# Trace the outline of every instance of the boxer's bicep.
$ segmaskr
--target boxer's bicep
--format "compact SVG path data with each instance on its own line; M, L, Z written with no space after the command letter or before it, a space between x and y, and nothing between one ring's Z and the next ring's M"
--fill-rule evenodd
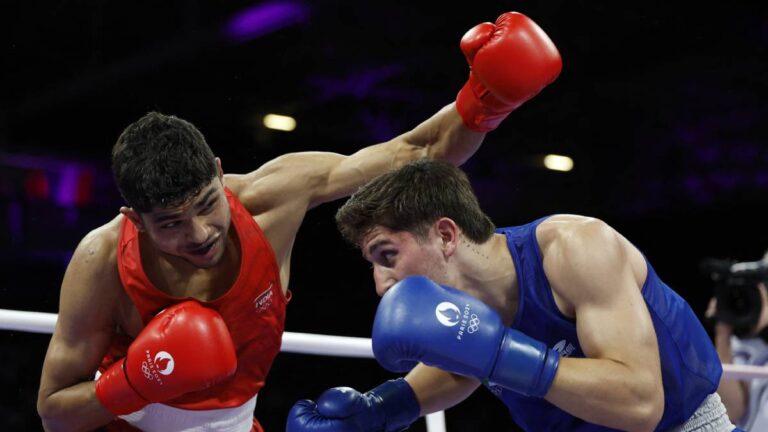
M626 366L637 380L643 380L651 386L660 388L661 381L660 364L656 335L651 319L641 296L628 296L621 298L607 298L601 301L587 301L576 306L577 337L586 357L615 361Z
M575 311L578 336L583 350L588 357L610 359L622 362L634 363L639 367L653 367L654 363L658 364L658 355L654 326L641 292L641 284L631 262L633 255L632 246L608 225L598 219L591 219L574 225L573 229L564 229L555 247L550 247L546 265L549 269L548 275L554 291L571 305Z
M60 390L85 381L91 381L108 347L116 328L116 301L121 288L116 265L112 258L115 252L112 242L106 241L97 233L92 233L83 240L77 248L67 269L62 283L58 319L46 354L41 378L40 397L45 398Z
M243 204L255 215L275 210L283 207L287 204L305 211L324 202L330 201L350 195L369 180L395 167L396 161L403 158L411 160L427 154L399 138L388 142L367 147L349 156L330 152L306 152L286 154L269 162L254 172L242 176L231 175L225 176L226 184L233 189Z
M331 195L344 187L345 180L333 178L333 173L347 156L332 153L316 152L302 152L283 155L269 162L254 172L243 175L225 175L225 184L236 194L238 198L253 216L266 235L281 266L281 271L287 275L291 252L296 235L307 211L313 206L327 199Z
M546 396L547 400L560 408L588 421L623 430L652 430L663 414L664 398L660 361L655 329L640 288L646 276L639 271L638 257L644 263L641 256L627 241L606 224L596 219L583 219L574 223L566 222L559 227L553 241L545 247L544 266L554 294L574 313L578 341L586 358L572 357L562 358L553 384Z
M432 158L445 160L457 165L462 163L478 149L485 134L469 131L465 127L453 104L449 104L435 114L412 129L388 141L367 146L348 156L330 152L305 152L285 154L270 161L251 173L244 175L228 175L225 180L254 216L276 208L290 200L307 209L323 203L348 196L375 177L411 161L422 158Z

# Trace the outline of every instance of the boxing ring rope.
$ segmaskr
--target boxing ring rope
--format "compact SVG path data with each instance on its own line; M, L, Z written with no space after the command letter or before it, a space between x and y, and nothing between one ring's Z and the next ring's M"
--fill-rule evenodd
M283 333L281 351L291 353L362 358L374 358L371 339L366 338L287 332ZM53 332L58 314L0 309L0 330L9 330L49 334ZM426 416L427 432L446 432L444 412L440 411Z
M281 347L282 352L305 354L363 358L373 358L371 339L365 338L284 332ZM49 334L53 332L58 314L0 309L0 330L9 330ZM768 367L744 365L723 364L723 376L727 379L745 379L768 378ZM426 416L427 432L446 432L444 412L440 411Z

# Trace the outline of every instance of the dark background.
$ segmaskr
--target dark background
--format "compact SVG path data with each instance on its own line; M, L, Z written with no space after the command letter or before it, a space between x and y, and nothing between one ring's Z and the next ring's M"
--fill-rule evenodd
M710 256L756 261L768 247L763 228L768 202L768 134L765 117L768 112L768 17L765 6L750 2L620 2L576 0L455 2L231 1L112 2L108 1L6 1L0 8L0 308L57 312L59 285L72 250L84 234L114 217L121 202L109 173L110 148L123 128L151 109L184 117L200 128L228 172L246 172L285 152L323 150L347 154L410 129L453 99L466 78L468 68L458 48L459 38L472 26L508 10L520 10L540 24L557 44L565 61L562 75L553 85L509 117L498 130L490 133L478 154L465 165L485 209L499 226L519 224L550 213L578 213L600 217L622 232L648 256L659 274L702 314L713 287L698 271L698 261ZM309 211L295 245L287 329L291 331L368 337L377 299L366 263L338 237L332 218L338 202ZM299 398L314 398L327 387L349 385L365 391L391 376L373 361L281 354L259 398L257 414L269 432L282 430L287 409ZM41 430L34 407L41 366L49 336L3 331L0 335L0 430ZM463 404L447 412L448 430L515 430L502 405L482 389ZM275 21L257 20L249 27L255 34L236 36L227 31L233 18L254 7ZM298 128L289 133L264 130L259 119L268 111L295 116ZM568 173L546 171L539 161L546 152L572 156L576 168Z

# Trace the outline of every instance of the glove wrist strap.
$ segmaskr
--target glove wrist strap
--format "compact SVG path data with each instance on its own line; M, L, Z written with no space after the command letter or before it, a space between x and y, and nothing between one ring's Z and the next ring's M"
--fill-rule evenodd
M137 411L147 405L149 402L140 396L133 388L130 384L124 371L125 358L112 365L102 374L96 382L96 396L100 403L110 412L116 416L128 414Z
M402 378L397 378L399 379L386 381L368 392L368 395L374 396L380 401L380 405L385 415L385 432L399 432L407 429L409 425L418 419L420 415L420 407L418 401L414 392L410 385Z
M554 380L559 365L560 355L558 351L548 348L544 343L513 329L508 329L505 335L489 380L496 384L527 396L542 397L546 395Z
M478 132L488 132L496 129L501 122L508 116L510 112L517 108L521 104L514 104L499 100L481 83L471 71L469 78L458 94L456 100L456 108L462 119L465 126L469 129Z

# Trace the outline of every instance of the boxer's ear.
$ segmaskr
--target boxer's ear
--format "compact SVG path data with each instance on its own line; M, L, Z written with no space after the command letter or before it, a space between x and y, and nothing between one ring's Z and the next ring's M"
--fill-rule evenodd
M223 170L221 160L219 157L215 157L215 162L217 166L217 175L220 180L223 180L224 173Z
M460 237L460 228L451 218L443 217L438 220L434 225L435 230L440 239L444 256L452 256L456 251Z
M130 220L131 220L138 230L142 232L147 231L139 214L139 213L132 208L124 206L120 208L120 213L122 214Z

